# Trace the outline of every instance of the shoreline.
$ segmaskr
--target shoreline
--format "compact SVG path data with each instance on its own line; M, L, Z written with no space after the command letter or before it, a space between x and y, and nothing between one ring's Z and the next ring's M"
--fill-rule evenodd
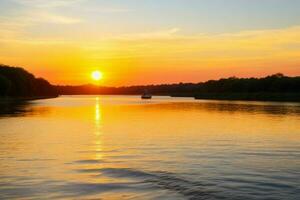
M25 97L0 97L0 102L15 101L31 101L45 99L50 99L59 97L61 95L56 95L54 96L41 96Z
M153 97L158 96L163 96L175 98L192 98L196 100L220 100L243 101L247 101L278 102L288 102L299 103L300 101L300 94L298 93L281 93L283 94L275 93L207 93L203 94L199 94L197 95L191 94L154 94L152 95ZM99 95L116 96L120 95L129 96L140 96L140 94L119 94L113 93L115 94L61 94L59 95L72 96L78 96L82 95L87 96L95 96Z
M220 100L225 100L254 101L261 101L282 102L300 102L300 94L298 93L205 93L203 94L199 94L192 96L197 100L203 99Z
M195 95L189 94L153 94L153 96L168 96L174 98L186 97L187 98L193 98L196 100L221 100L242 101L258 101L267 102L265 101L274 102L294 102L299 103L300 101L300 94L296 93L285 93L281 94L275 93L207 93L203 94L199 94ZM130 96L134 95L135 96L139 96L139 94L58 94L60 95L48 96L23 97L0 97L0 103L6 102L19 101L32 101L37 100L57 98L58 97L64 95L68 96L69 95L73 96L82 95L90 96L95 95L115 95L115 96L119 95Z

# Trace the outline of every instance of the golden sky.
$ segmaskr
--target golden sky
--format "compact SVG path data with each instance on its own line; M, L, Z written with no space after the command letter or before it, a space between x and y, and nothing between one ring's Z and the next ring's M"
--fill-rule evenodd
M187 4L182 0L167 0L162 3L158 1L114 0L110 1L96 0L55 0L51 1L37 0L2 0L0 4L0 63L23 67L37 76L41 76L56 84L79 84L92 83L90 73L95 70L103 71L104 78L100 84L112 86L184 82L197 82L231 76L245 77L254 76L258 77L280 72L291 76L300 75L300 23L300 2L289 0L284 1L276 0L254 1L240 0L229 0L224 5L224 0L202 1L189 0Z

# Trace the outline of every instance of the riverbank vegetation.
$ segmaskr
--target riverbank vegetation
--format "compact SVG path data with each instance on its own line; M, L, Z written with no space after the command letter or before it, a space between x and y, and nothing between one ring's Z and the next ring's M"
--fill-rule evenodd
M55 87L51 85L48 81L42 78L36 78L34 75L19 67L13 67L5 65L0 65L0 97L3 99L15 99L28 100L44 98L57 97L58 93Z
M141 95L145 90L149 91L154 95L163 95L177 97L193 97L197 99L209 99L232 100L251 100L274 101L296 101L300 102L300 76L294 77L289 77L279 73L261 78L241 78L233 77L197 83L188 83L168 84L154 85L138 86L116 87L106 87L93 85L69 86L53 86L46 80L42 78L36 78L34 75L19 67L13 67L5 65L0 65L0 95L1 99L20 99L27 100L56 97L59 95L94 95L98 94L117 95Z
M113 94L136 95L142 94L144 90L148 90L154 95L166 95L176 97L194 97L197 99L211 99L244 100L282 101L300 101L300 76L294 77L289 77L279 73L261 78L242 78L232 77L198 83L188 83L170 84L123 87L104 87L92 85L70 86L57 86L57 90L62 94L76 95L81 94Z

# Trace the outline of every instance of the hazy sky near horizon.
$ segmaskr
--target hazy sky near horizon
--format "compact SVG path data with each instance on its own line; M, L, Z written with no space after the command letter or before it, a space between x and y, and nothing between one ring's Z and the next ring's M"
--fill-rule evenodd
M91 82L89 75L92 71L97 69L103 71L104 76L103 85L124 85L183 82L196 82L223 77L234 76L244 77L265 75L280 72L290 75L300 75L300 0L108 0L0 0L0 63L17 66L22 66L36 75L41 76L56 84L82 84Z

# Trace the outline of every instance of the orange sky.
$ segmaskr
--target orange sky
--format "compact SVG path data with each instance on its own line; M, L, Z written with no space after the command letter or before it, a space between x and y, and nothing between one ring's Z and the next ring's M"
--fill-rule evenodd
M5 12L0 17L0 63L23 67L37 76L41 76L56 84L78 84L93 83L89 74L94 70L103 71L104 77L100 84L111 86L184 82L197 82L231 76L246 77L252 76L259 77L279 72L293 76L300 75L300 26L291 19L291 23L283 22L276 12L271 10L268 14L278 17L273 21L262 24L258 21L253 22L255 26L250 26L252 21L240 13L230 17L241 17L240 26L233 27L237 21L219 18L216 22L211 19L202 20L204 24L198 24L196 19L185 16L190 12L195 12L192 5L183 8L179 1L174 1L178 4L165 3L165 11L171 16L150 16L152 8L141 3L139 7L113 0L113 5L106 5L106 10L92 12L91 8L101 8L103 1L98 1L97 6L89 5L90 1L84 0L71 1L61 0L56 0L48 4L40 0L16 0L14 7L4 0ZM279 11L287 13L295 5L291 4L285 10L277 4ZM83 8L79 14L75 14L80 5L89 10L85 13ZM176 15L173 10L176 5L182 15ZM220 8L226 17L227 8ZM243 10L247 5L239 4L239 8ZM258 1L254 0L255 6L259 6ZM142 11L135 11L135 9L146 9ZM264 13L265 18L270 17ZM224 26L225 21L229 26ZM68 8L68 12L63 11Z

